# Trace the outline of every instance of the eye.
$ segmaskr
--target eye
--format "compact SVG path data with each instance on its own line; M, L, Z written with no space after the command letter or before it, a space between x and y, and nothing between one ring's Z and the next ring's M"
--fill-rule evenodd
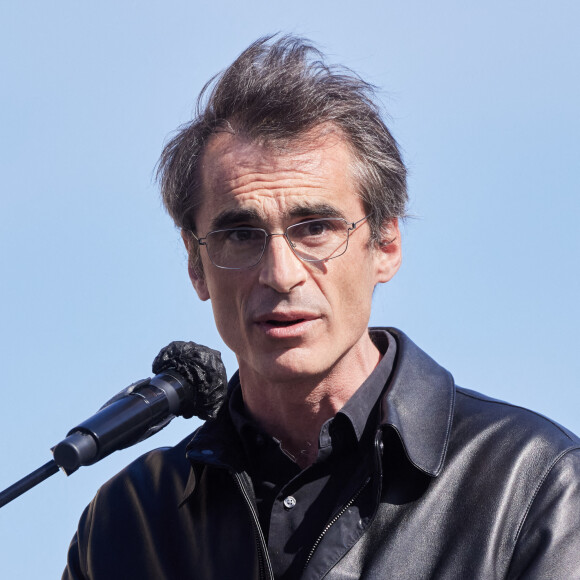
M226 230L223 232L225 240L231 243L240 244L258 241L263 238L263 233L261 230L253 228L235 228L237 229Z
M334 233L340 228L341 224L340 220L328 219L320 219L300 223L289 228L289 232L292 238L300 240L304 240L317 238L321 238Z
M327 232L328 227L326 223L322 221L313 221L305 224L304 231L304 235L314 236L318 236L322 235L326 230Z

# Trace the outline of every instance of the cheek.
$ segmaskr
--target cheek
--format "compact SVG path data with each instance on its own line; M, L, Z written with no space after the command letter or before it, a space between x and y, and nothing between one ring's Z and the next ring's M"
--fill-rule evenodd
M240 329L237 323L238 318L233 301L228 299L227 292L225 296L219 295L212 296L211 303L216 328L220 336L226 345L236 353L237 347L237 340L240 335Z
M207 280L208 289L215 321L218 331L228 346L232 349L232 341L243 333L242 323L243 319L243 304L244 288L242 282L228 272L229 276L214 276L211 280Z
M234 284L228 283L226 281L220 282L215 280L208 284L208 290L212 304L212 307L217 320L230 315L235 309L235 289L238 287Z
M374 283L373 272L369 260L365 260L365 255L356 255L354 259L338 269L333 277L335 284L329 284L327 298L331 301L334 314L346 326L358 329L361 324L366 326L370 313Z

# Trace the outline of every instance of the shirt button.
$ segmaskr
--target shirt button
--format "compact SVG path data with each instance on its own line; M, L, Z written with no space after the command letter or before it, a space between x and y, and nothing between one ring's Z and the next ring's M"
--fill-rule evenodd
M296 506L296 499L292 496L288 496L283 500L283 504L286 509L289 510Z

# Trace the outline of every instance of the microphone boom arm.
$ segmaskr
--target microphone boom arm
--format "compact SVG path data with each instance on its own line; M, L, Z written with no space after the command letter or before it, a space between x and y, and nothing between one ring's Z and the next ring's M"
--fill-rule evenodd
M167 370L151 378L140 380L120 392L111 399L94 415L69 431L66 438L52 448L53 459L4 490L0 494L0 508L20 496L59 471L59 467L68 476L75 472L79 467L93 464L117 450L128 447L147 438L161 430L176 416L182 414L182 402L192 395L186 391L192 387L176 372Z
M154 377L137 381L110 399L97 413L68 432L67 437L51 449L53 456L52 460L0 493L0 508L57 472L60 468L68 475L74 473L80 466L91 465L117 450L128 447L151 436L161 430L176 416L188 418L195 416L203 420L215 418L226 396L227 390L227 375L219 352L192 342L175 341L160 351L153 363Z

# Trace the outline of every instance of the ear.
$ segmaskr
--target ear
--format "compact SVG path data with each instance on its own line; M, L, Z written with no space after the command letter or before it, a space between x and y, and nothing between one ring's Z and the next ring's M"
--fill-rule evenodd
M375 250L376 254L376 283L385 283L391 280L398 270L401 264L402 259L401 248L401 239L398 221L395 217L384 225L383 230L384 233L383 238L378 246Z
M193 245L197 242L190 233L182 229L181 235L188 254L188 273L193 286L199 298L203 301L210 299L210 296L203 271L199 267L195 265L195 261L192 257L195 250L199 251L199 248L194 249Z

